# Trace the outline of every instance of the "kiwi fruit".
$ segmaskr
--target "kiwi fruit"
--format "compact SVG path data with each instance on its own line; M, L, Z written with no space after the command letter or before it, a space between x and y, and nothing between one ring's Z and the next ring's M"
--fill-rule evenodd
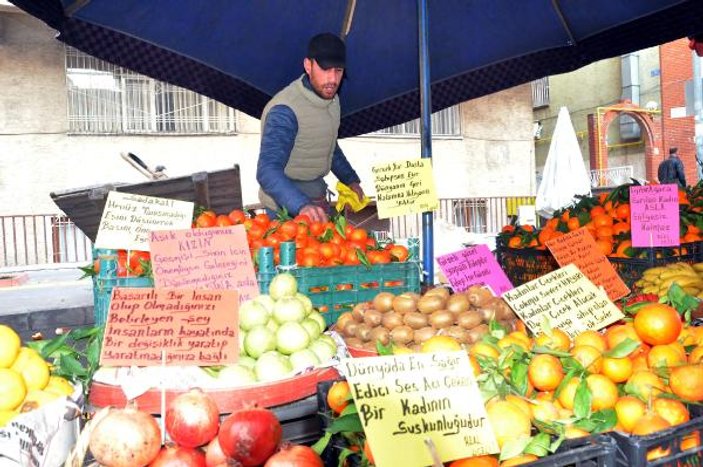
M436 329L446 328L454 324L455 319L453 314L446 310L439 310L432 313L429 317L429 322L432 327Z
M390 330L396 327L403 325L403 315L393 311L391 311L384 314L382 318L382 324L385 328Z
M392 310L393 302L395 295L389 292L381 292L375 296L372 302L373 308L383 313Z
M395 328L390 331L391 339L394 344L405 345L412 341L414 333L413 329L408 326L404 325Z
M422 328L415 331L414 334L414 342L420 344L424 342L437 334L437 330L431 326L427 326Z
M403 315L403 323L413 329L419 329L428 325L428 316L418 312L410 312Z
M375 309L371 308L366 311L364 315L364 323L368 325L372 328L374 328L380 325L382 321L383 313Z
M390 340L390 331L382 326L379 326L372 329L370 333L370 342L376 343L378 340L381 344L385 346L389 344Z
M456 320L457 324L465 329L472 329L479 325L483 322L483 318L481 314L477 311L466 311L459 314Z
M421 312L426 314L430 314L434 312L443 308L445 300L441 296L437 295L429 295L425 294L417 303L417 309Z

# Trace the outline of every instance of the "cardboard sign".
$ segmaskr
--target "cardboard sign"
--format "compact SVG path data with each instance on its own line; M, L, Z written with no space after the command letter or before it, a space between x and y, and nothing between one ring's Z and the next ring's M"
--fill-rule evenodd
M244 225L230 227L160 231L151 232L150 240L152 267L156 288L227 289L238 290L240 303L259 295L259 288L248 245Z
M440 459L445 462L460 458L498 452L498 447L480 393L465 351L445 353L415 354L342 360L342 371L346 375L365 432L377 466L403 466L407 467L432 465L433 461L424 443L425 438L431 439L436 447Z
M192 222L194 203L190 202L112 191L108 195L95 242L95 248L104 248L138 250L149 251L149 233L154 230L181 229L189 228Z
M662 185L634 186L630 187L631 226L632 244L635 247L679 246L680 242L678 186L674 184Z
M455 292L462 292L466 290L472 285L476 284L489 286L497 296L508 290L512 290L513 286L489 249L486 245L477 245L472 247L436 257L439 265Z
M162 364L162 351L165 351L166 365L195 365L206 366L236 363L238 359L238 291L228 290L164 289L144 288L114 288L108 312L100 358L100 366L153 366Z
M565 266L569 264L575 264L595 285L604 287L610 300L614 301L629 294L630 290L617 273L607 257L600 252L590 232L585 228L581 228L561 236L547 241L546 245L560 266Z
M405 161L393 162L372 167L376 192L376 201L379 219L382 219L410 214L436 210L439 205L434 182L431 163L430 159L414 159Z
M612 303L604 292L593 284L573 263L564 267L517 287L511 291L505 292L502 296L525 324L535 334L541 333L543 322L548 321L551 327L561 329L572 338L585 330L598 330L623 318L623 313Z

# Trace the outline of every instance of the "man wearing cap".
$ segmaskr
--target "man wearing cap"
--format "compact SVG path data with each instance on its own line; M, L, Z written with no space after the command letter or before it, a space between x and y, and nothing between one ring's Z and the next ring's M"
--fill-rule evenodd
M346 55L344 42L334 34L323 33L315 36L309 42L307 55L303 61L305 73L274 96L264 108L261 119L262 133L260 152L257 167L257 180L260 186L258 199L269 210L276 211L282 207L292 214L306 214L314 221L325 222L328 218L328 205L326 201L327 185L324 178L330 171L342 182L349 186L362 200L364 195L358 176L344 155L336 140L340 123L340 107L337 92L344 74Z

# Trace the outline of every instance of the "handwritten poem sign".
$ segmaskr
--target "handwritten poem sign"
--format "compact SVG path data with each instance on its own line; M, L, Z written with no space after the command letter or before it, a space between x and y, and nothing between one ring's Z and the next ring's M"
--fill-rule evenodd
M680 238L678 188L676 184L634 186L630 187L631 226L632 244L635 247L675 246L680 245Z
M585 330L598 330L623 318L622 312L610 301L605 293L594 285L573 263L506 292L502 296L531 331L536 334L541 332L543 323L546 319L552 328L560 328L572 338Z
M590 232L585 228L581 228L561 236L547 241L546 245L560 266L574 263L594 285L603 286L610 300L614 301L629 294L630 290L617 273L605 255L600 252Z
M472 247L436 257L440 268L455 291L460 292L465 291L473 284L487 285L498 295L513 288L513 286L489 249L486 245L477 245Z
M228 227L218 228L155 231L151 232L150 243L153 273L156 287L161 288L230 289L237 289L240 302L251 299L259 295L259 289L247 242L244 225Z
M162 364L162 349L165 353L165 365L195 365L206 366L236 363L238 359L238 292L233 290L159 289L152 288L113 288L100 358L100 366L153 366Z
M149 235L152 230L179 229L189 228L192 222L194 203L190 202L112 191L108 195L95 242L96 248L131 249L145 251L149 251Z
M363 426L377 465L381 467L402 465L407 467L433 465L432 459L423 441L428 437L435 444L440 458L444 462L460 458L498 452L498 447L475 379L466 352L459 351L450 353L414 354L356 359L345 359L342 363Z
M410 214L436 210L439 205L434 182L431 163L430 159L415 159L411 160L392 162L372 167L376 192L378 216L381 219Z

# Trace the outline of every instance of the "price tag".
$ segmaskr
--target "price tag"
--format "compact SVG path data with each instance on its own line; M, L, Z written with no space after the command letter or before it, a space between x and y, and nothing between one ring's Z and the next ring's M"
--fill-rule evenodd
M593 284L573 263L506 292L502 296L520 318L534 334L542 333L542 326L545 320L554 328L560 328L572 338L585 330L598 330L623 318L623 313L612 303L604 292Z
M437 261L442 271L451 285L454 291L459 292L465 291L472 285L488 285L495 294L499 295L513 288L513 286L489 249L486 245L477 245L472 247L437 257Z
M427 158L393 162L372 167L376 192L376 201L379 219L381 219L436 210L439 205L432 170L431 161Z
M108 312L100 358L100 366L154 366L162 364L162 349L165 353L166 365L195 365L206 366L236 363L238 359L238 292L231 290L159 289L152 288L114 288Z
M258 284L246 238L245 226L239 225L230 227L160 231L151 232L150 241L152 267L156 288L231 289L238 290L240 303L260 295Z
M154 230L181 229L189 228L192 222L194 203L190 202L112 191L108 195L101 219L95 243L95 248L127 249L134 250L149 251L149 233Z
M630 187L631 227L632 243L634 247L678 246L680 242L679 209L678 186L673 184L657 185L635 186Z
M498 446L488 419L480 392L465 351L445 353L417 354L342 360L342 368L347 377L356 406L377 466L381 467L401 465L407 467L432 465L433 461L423 441L428 438L433 441L442 462L461 458L498 452Z

